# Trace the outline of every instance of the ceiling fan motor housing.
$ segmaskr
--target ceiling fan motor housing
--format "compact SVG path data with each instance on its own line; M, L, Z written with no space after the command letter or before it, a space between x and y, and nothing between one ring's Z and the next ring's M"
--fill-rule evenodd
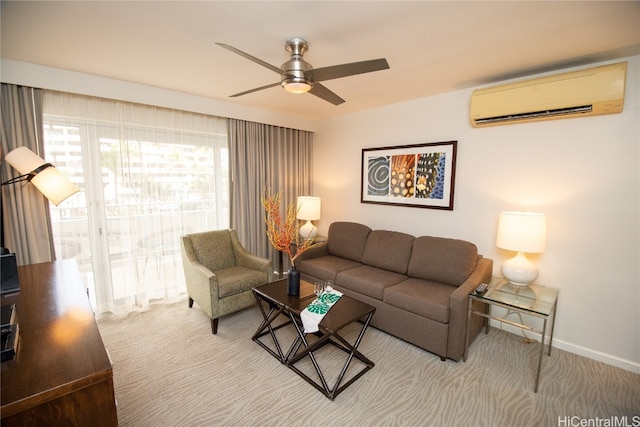
M282 74L281 86L287 88L287 86L292 85L296 86L298 85L307 86L304 91L305 92L309 90L313 87L313 82L307 72L313 69L311 65L303 59L302 55L308 50L308 43L303 39L297 37L288 40L285 47L287 51L291 53L291 58L281 66Z

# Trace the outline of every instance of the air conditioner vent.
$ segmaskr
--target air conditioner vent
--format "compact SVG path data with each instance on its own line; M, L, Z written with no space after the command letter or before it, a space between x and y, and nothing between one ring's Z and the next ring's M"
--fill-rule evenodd
M524 113L481 119L475 121L477 125L483 124L518 121L518 120L537 119L549 118L552 117L565 115L584 114L592 112L593 109L591 105L583 106L550 110L532 112L530 113Z

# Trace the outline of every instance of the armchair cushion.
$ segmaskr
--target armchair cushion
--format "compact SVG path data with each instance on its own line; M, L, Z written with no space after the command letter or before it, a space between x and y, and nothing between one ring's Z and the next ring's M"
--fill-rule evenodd
M265 280L265 275L263 272L239 266L218 270L215 272L218 283L218 298L223 298L249 290L256 286L259 286L266 283Z

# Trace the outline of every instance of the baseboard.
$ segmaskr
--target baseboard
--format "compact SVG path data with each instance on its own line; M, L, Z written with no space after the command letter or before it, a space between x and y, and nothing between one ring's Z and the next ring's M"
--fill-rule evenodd
M638 374L640 374L640 363L636 363L632 361L620 358L615 356L572 344L561 340L556 340L554 337L553 347L579 355L591 359L598 361Z
M554 337L552 347L575 354L635 373L640 374L640 363L635 362L597 351L560 340ZM491 320L491 326L519 336L523 336L523 331L519 328L506 324ZM540 334L529 331L526 331L526 337L540 340Z

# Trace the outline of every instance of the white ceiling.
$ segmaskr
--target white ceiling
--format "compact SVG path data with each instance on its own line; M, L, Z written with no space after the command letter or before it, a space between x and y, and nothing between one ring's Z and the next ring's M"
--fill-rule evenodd
M499 1L354 1L230 1L3 1L1 5L1 58L92 74L149 85L312 119L318 119L537 73L640 54L640 1ZM218 42L226 43L278 67L290 57L283 47L286 40L295 36L305 38L310 45L304 59L318 67L385 57L391 66L388 70L328 81L322 83L347 101L337 107L310 94L292 95L278 86L233 99L229 95L280 81L277 74L214 44Z

